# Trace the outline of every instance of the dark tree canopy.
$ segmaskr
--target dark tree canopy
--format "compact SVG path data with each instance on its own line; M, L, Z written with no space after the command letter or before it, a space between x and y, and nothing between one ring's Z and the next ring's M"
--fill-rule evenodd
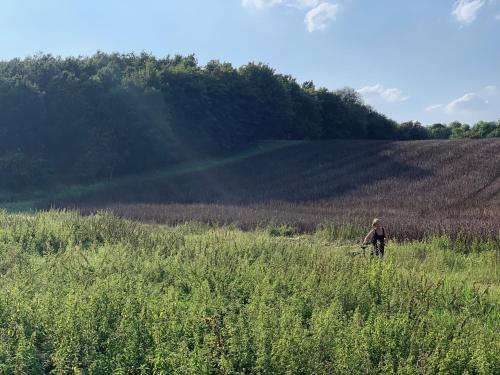
M91 57L63 58L46 55L0 62L0 187L19 187L54 181L60 182L79 181L135 173L205 156L226 154L261 140L288 139L350 139L359 138L386 139L410 139L499 136L499 123L480 123L474 127L453 123L448 126L425 128L416 123L399 125L365 104L357 92L348 88L336 91L316 87L312 81L299 85L293 77L277 73L265 64L251 63L235 69L231 64L212 61L201 67L193 55L157 58L149 54L115 54L97 53Z

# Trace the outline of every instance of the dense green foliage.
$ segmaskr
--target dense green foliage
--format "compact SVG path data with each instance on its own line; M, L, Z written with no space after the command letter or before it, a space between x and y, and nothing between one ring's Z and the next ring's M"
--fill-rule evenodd
M357 93L349 88L335 92L324 89L317 90L310 81L301 86L292 77L278 74L267 65L250 63L237 69L226 63L212 61L202 68L193 56L157 58L149 54L129 55L98 53L90 57L58 59L49 55L39 55L29 58L0 62L0 182L8 187L20 187L44 182L47 178L56 176L60 180L77 180L133 173L206 155L216 155L238 149L259 140L284 139L355 138L371 136L378 138L392 138L396 124L364 104Z
M427 127L422 126L418 121L411 121L400 124L397 130L397 139L406 140L429 139L454 139L477 138L489 138L500 137L500 120L496 121L480 121L472 126L457 121L451 122L449 125L437 123Z
M398 139L406 140L429 139L444 139L487 138L500 137L500 119L496 122L492 121L481 121L472 126L455 121L447 125L446 124L436 123L428 127L424 127L418 122L408 122L400 124L398 131Z
M500 137L500 120L496 122L490 121L491 122L481 121L472 126L455 121L446 126L442 124L434 124L428 128L429 130L429 136L436 139L470 138L485 138Z
M445 238L406 244L390 244L384 260L361 256L349 257L352 246L343 246L334 241L349 237L357 230L347 226L342 229L324 228L314 235L295 238L289 228L274 228L246 233L233 229L184 225L176 227L150 226L122 220L108 214L81 217L74 213L49 212L31 216L0 213L0 373L139 373L192 374L225 373L358 374L371 373L430 374L491 374L500 372L499 307L499 280L493 243L485 243L483 251L464 254Z
M51 182L81 181L134 173L211 155L219 155L243 148L259 140L290 139L413 139L499 136L500 123L480 123L472 128L463 124L435 125L428 129L415 122L398 124L366 105L356 91L348 88L336 91L316 88L311 81L299 85L293 77L277 73L267 65L253 62L235 69L231 64L212 61L201 67L194 56L157 58L149 54L112 54L98 53L90 57L61 58L45 55L0 62L0 188L16 189Z

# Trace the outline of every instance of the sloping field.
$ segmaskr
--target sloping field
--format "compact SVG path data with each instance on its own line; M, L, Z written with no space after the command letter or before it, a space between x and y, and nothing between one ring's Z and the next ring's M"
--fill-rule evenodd
M189 220L222 223L236 223L246 229L268 223L289 225L301 230L311 230L323 223L346 223L365 225L375 216L382 217L393 234L400 239L421 237L430 234L442 233L492 237L498 236L500 229L500 139L480 140L391 142L385 141L336 141L310 142L294 145L254 156L225 165L191 173L187 173L155 179L130 181L68 202L51 202L54 206L77 207L85 211L108 208L121 215L140 220L171 223Z

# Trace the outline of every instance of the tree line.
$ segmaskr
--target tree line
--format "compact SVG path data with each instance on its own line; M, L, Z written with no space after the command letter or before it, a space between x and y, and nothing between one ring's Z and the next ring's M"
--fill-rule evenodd
M399 124L365 104L358 92L349 88L333 91L323 88L316 88L313 82L298 83L292 76L280 74L266 64L252 63L236 68L230 64L212 61L201 67L194 55L157 58L150 54L108 54L99 52L92 56L61 58L42 54L27 58L0 62L0 187L17 188L52 182L79 182L99 178L136 173L206 156L224 155L261 140L292 139L417 139L499 135L500 123L481 123L471 128L464 124L436 125L427 128L416 122Z

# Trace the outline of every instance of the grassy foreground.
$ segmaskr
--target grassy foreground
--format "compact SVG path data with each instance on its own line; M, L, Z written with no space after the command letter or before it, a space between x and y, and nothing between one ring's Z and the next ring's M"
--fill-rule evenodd
M168 374L247 373L334 374L395 373L408 374L451 373L489 374L500 373L500 289L497 242L484 243L483 251L459 252L455 244L444 238L404 244L389 244L385 260L349 255L357 246L341 240L342 231L324 229L311 235L292 238L286 229L275 228L246 232L231 228L210 228L195 224L171 227L130 222L105 213L84 217L72 212L52 212L27 215L0 212L0 374L31 373L163 373Z

